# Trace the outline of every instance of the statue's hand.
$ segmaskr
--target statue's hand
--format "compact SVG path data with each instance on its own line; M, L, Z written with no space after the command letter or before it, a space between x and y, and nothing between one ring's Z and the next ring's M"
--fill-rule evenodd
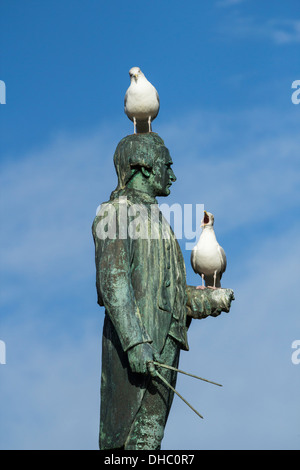
M230 289L204 289L202 290L192 286L187 286L188 301L187 302L187 312L190 317L199 319L204 318L211 316L216 317L222 312L229 312L231 303L234 299L234 292Z
M133 372L138 373L145 375L149 374L153 375L151 370L155 371L154 365L150 364L154 361L154 351L149 343L142 343L133 347L128 350L128 358L131 369Z

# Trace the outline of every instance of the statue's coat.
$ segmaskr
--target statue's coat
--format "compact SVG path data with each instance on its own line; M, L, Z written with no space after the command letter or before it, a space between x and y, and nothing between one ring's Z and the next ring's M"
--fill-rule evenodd
M103 449L123 446L135 416L139 408L150 378L130 372L126 351L139 343L150 342L155 352L161 353L168 335L175 339L181 349L188 350L186 319L186 274L184 260L178 243L168 223L162 217L151 224L151 215L154 209L159 210L155 199L142 192L128 190L122 193L121 199L115 198L110 202L115 209L107 212L103 211L95 218L93 227L96 255L96 281L98 296L98 303L105 306L106 317L104 326L103 337L101 394L101 414L100 447ZM133 204L142 204L147 213L149 224L149 239L126 237L122 239L118 236L120 231L119 218L121 210L124 215ZM107 225L116 227L116 239L100 237L96 234L104 217ZM126 222L129 228L135 218L129 216ZM150 239L151 227L155 232L156 239Z

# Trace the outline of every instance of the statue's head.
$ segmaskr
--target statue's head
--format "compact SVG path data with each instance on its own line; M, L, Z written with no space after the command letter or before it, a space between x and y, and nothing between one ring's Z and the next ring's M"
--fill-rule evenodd
M122 139L117 146L114 156L114 163L118 178L118 184L117 191L123 190L127 187L134 187L138 189L146 190L156 196L166 196L170 194L170 186L176 179L171 166L173 163L168 149L164 146L164 142L156 133L148 133L146 134L132 134ZM140 184L141 187L135 187Z

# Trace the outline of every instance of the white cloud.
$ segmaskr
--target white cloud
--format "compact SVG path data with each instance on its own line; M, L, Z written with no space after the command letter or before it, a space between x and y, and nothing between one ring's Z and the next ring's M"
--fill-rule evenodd
M293 339L299 338L300 324L298 314L294 307L297 303L297 286L300 273L298 260L300 253L298 232L287 229L285 233L275 238L266 237L246 259L240 259L240 277L231 280L234 288L236 297L230 313L216 319L193 321L189 333L190 352L182 354L180 368L224 384L222 389L184 377L179 378L177 388L188 401L205 416L204 422L200 421L179 399L175 400L176 410L171 413L163 448L192 449L297 449L299 441L298 424L299 420L298 393L300 382L299 370L291 361ZM181 429L185 430L183 440Z
M300 43L300 20L272 20L267 25L267 33L273 41L277 44L281 44Z
M83 137L61 136L47 147L37 150L12 164L8 163L1 166L1 188L2 196L0 204L1 217L3 222L1 235L6 245L1 247L2 268L15 273L33 273L38 274L55 271L57 263L61 265L77 261L72 259L75 249L79 257L85 248L86 238L91 236L91 226L100 198L108 197L113 184L116 184L112 159L114 148L114 142L104 129ZM102 176L109 173L112 175L110 180Z
M66 329L59 328L55 335L45 336L46 323L41 318L35 322L24 320L16 326L12 324L4 330L7 338L8 359L6 366L0 369L1 379L1 399L0 414L1 418L0 445L1 449L24 450L64 450L97 449L98 445L100 370L100 344L101 332L99 321L86 320L83 324L83 331L77 339Z
M184 120L186 128L181 128L181 132L175 128L174 133L166 131L168 138L166 142L173 141L172 152L175 172L179 178L172 188L171 202L181 201L197 203L203 203L207 209L216 214L216 224L219 232L229 232L238 228L248 227L252 230L259 224L265 224L269 219L278 220L284 211L296 209L299 203L298 188L300 183L297 168L297 156L300 150L300 143L295 130L295 122L293 117L272 115L266 110L238 113L231 120L226 115L203 113L200 119L195 115ZM194 136L193 140L181 138L189 132ZM181 142L176 142L179 134ZM185 159L180 159L180 155L185 155Z
M297 268L295 261L299 255L297 224L292 215L297 203L299 142L293 117L277 115L270 111L256 110L228 116L203 111L161 127L160 133L171 151L178 180L174 186L170 202L203 203L217 214L218 233L226 236L230 257L224 282L235 289L236 297L231 314L193 324L190 334L191 351L182 355L182 368L225 384L221 390L179 378L178 389L205 417L204 423L176 399L163 448L194 448L253 446L261 439L261 446L269 444L267 436L279 445L283 433L274 424L274 409L283 409L286 415L280 415L282 428L295 448L293 434L300 419L291 411L296 404L296 395L290 389L299 385L296 367L290 361L290 345L297 334L296 316ZM2 223L0 252L2 287L1 339L7 344L7 365L1 366L1 447L10 448L97 448L102 310L96 305L94 258L91 225L98 204L107 199L116 182L112 159L117 140L104 130L99 129L85 136L59 137L50 145L12 163L8 160L2 167L0 216ZM275 225L275 231L266 229L259 237L259 223ZM286 239L278 230L277 217L281 217ZM189 282L198 282L187 265ZM289 386L289 405L286 404L287 382ZM248 234L246 247L244 239L245 229Z
M247 0L221 0L217 2L216 5L222 7L229 7L233 6L238 5L245 2Z
M300 42L300 19L287 19L273 18L262 21L250 16L243 16L235 12L228 17L226 22L222 22L220 30L228 36L237 36L240 38L260 39L259 40L265 39L277 45L296 44Z

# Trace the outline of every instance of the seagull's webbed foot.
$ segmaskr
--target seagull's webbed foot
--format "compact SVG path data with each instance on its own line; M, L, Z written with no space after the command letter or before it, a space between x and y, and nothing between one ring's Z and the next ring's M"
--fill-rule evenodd
M204 284L204 274L201 274L202 281L202 285L201 286L197 286L196 289L200 290L204 290L206 288Z

